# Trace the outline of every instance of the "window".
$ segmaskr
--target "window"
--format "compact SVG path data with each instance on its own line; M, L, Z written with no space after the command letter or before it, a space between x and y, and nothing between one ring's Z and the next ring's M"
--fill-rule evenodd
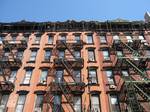
M50 36L48 38L48 44L53 44L53 38L54 37Z
M17 54L17 58L21 60L22 60L24 51L18 51Z
M122 57L123 55L122 51L118 51L116 52L118 57Z
M114 43L117 43L115 44L119 43L120 38L118 38L120 37L116 35L114 36L113 37Z
M113 35L113 40L119 40L119 36L115 35L114 37Z
M80 41L80 36L75 36L75 40L76 42Z
M132 37L130 36L126 36L127 42L133 42Z
M100 43L107 43L106 37L104 36L100 36Z
M48 69L44 69L41 71L40 82L40 83L45 84L46 84L48 72Z
M146 50L146 52L145 56L150 57L150 50Z
M123 76L129 76L128 71L127 70L123 70L121 71Z
M91 97L91 112L100 112L100 106L99 99L99 95L97 94L92 94Z
M34 112L42 112L43 100L43 96L45 95L41 94L37 94L36 98L35 109L34 107Z
M74 70L73 74L76 82L80 82L81 80L81 70Z
M114 84L114 80L112 70L107 70L105 71L107 78L109 84Z
M82 112L82 110L81 107L82 109L81 104L82 104L81 101L81 96L74 96L73 99L73 103L75 112Z
M89 76L89 83L93 84L97 84L98 83L97 78L97 73L96 68L89 68L88 70L89 74L88 72Z
M53 99L54 103L53 110L52 112L59 112L57 111L61 112L62 108L61 107L61 96L59 95L54 95L54 101Z
M32 76L32 69L27 69L25 75L23 82L23 84L30 84L31 74Z
M16 111L14 112L23 112L24 104L25 104L26 96L25 94L20 94L18 100L16 108Z
M2 94L0 101L0 112L6 112L6 106L8 101L9 95L7 94Z
M56 70L56 74L54 75L56 75L55 79L56 83L59 83L63 81L63 75L64 71L62 70L58 70L60 69Z
M64 58L65 56L65 51L59 51L59 52L58 56L59 54L59 58Z
M94 50L88 50L88 61L95 61L95 55Z
M113 94L110 95L111 108L111 112L120 112L119 104L117 95Z
M2 42L3 40L1 36L0 39L0 44L4 43Z
M40 40L42 38L39 36L38 35L35 39L35 44L40 44Z
M81 56L80 51L74 51L74 55L76 58L80 58Z
M16 43L16 38L17 37L13 36L11 41L9 42L12 43Z
M66 42L66 36L61 36L60 39L61 41Z
M17 70L12 70L10 76L9 81L13 83L14 82L16 78Z
M144 39L144 36L140 35L139 38L143 44L144 43L147 41Z
M51 50L49 49L50 50L45 50L45 55L44 60L46 61L50 61L51 55Z
M104 61L105 60L110 60L110 58L108 50L103 50Z
M93 44L93 37L91 35L87 35L87 40L85 41L89 44Z
M31 52L30 61L35 61L37 53L37 50L32 50Z

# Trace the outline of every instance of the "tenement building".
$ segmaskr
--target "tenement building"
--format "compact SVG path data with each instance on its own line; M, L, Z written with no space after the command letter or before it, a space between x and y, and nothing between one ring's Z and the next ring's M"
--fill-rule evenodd
M0 112L150 112L150 36L150 22L134 21L130 22L126 21L118 20L116 21L108 21L104 22L90 21L89 22L83 21L78 22L74 21L58 22L29 22L25 21L10 23L0 23Z

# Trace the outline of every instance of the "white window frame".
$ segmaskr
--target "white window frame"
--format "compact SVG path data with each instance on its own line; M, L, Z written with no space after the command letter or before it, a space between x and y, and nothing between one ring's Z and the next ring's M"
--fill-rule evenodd
M100 43L107 43L106 36L100 36Z
M44 94L36 94L35 104L34 108L34 112L42 112L43 110L42 106L44 97ZM38 104L39 102L38 101L40 100L40 104Z
M108 52L108 50L104 50L102 51L104 60L110 60L109 50Z
M111 84L114 85L115 83L112 70L106 70L105 72L106 74L108 83L111 85Z
M88 61L95 61L95 51L93 50L88 50Z
M37 50L31 50L30 61L35 61L36 59L37 54Z
M46 84L47 82L48 70L49 69L43 69L41 70L40 81L38 81L42 84Z
M100 106L100 99L98 98L100 98L98 94L92 94L91 97L91 112L100 112L101 111Z
M33 70L31 69L27 69L24 77L22 85L23 84L30 84L30 82L32 75Z
M17 103L15 112L23 112L25 103L26 101L26 94L19 94L18 100ZM20 109L21 107L21 111ZM21 101L22 100L24 101Z
M93 36L91 35L87 35L86 42L89 44L93 44L95 42L93 40Z

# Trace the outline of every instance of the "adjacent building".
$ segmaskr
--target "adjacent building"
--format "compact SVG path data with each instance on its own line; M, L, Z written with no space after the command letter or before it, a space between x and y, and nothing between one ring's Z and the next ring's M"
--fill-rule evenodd
M22 21L21 22L11 23L0 23L0 99L0 112L149 112L150 108L150 63L149 65L150 57L150 23L147 23L139 21L134 22L122 21L113 21L102 22L92 21L88 22L84 21L78 22L74 21L58 22L41 22L43 23Z

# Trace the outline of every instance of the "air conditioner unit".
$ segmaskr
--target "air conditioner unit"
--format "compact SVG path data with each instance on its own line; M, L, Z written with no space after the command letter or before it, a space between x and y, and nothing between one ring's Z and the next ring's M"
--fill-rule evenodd
M93 58L88 59L91 61L95 61L95 59Z
M41 79L40 84L46 84L46 81L42 80Z
M116 85L109 85L109 88L112 89L116 89Z

